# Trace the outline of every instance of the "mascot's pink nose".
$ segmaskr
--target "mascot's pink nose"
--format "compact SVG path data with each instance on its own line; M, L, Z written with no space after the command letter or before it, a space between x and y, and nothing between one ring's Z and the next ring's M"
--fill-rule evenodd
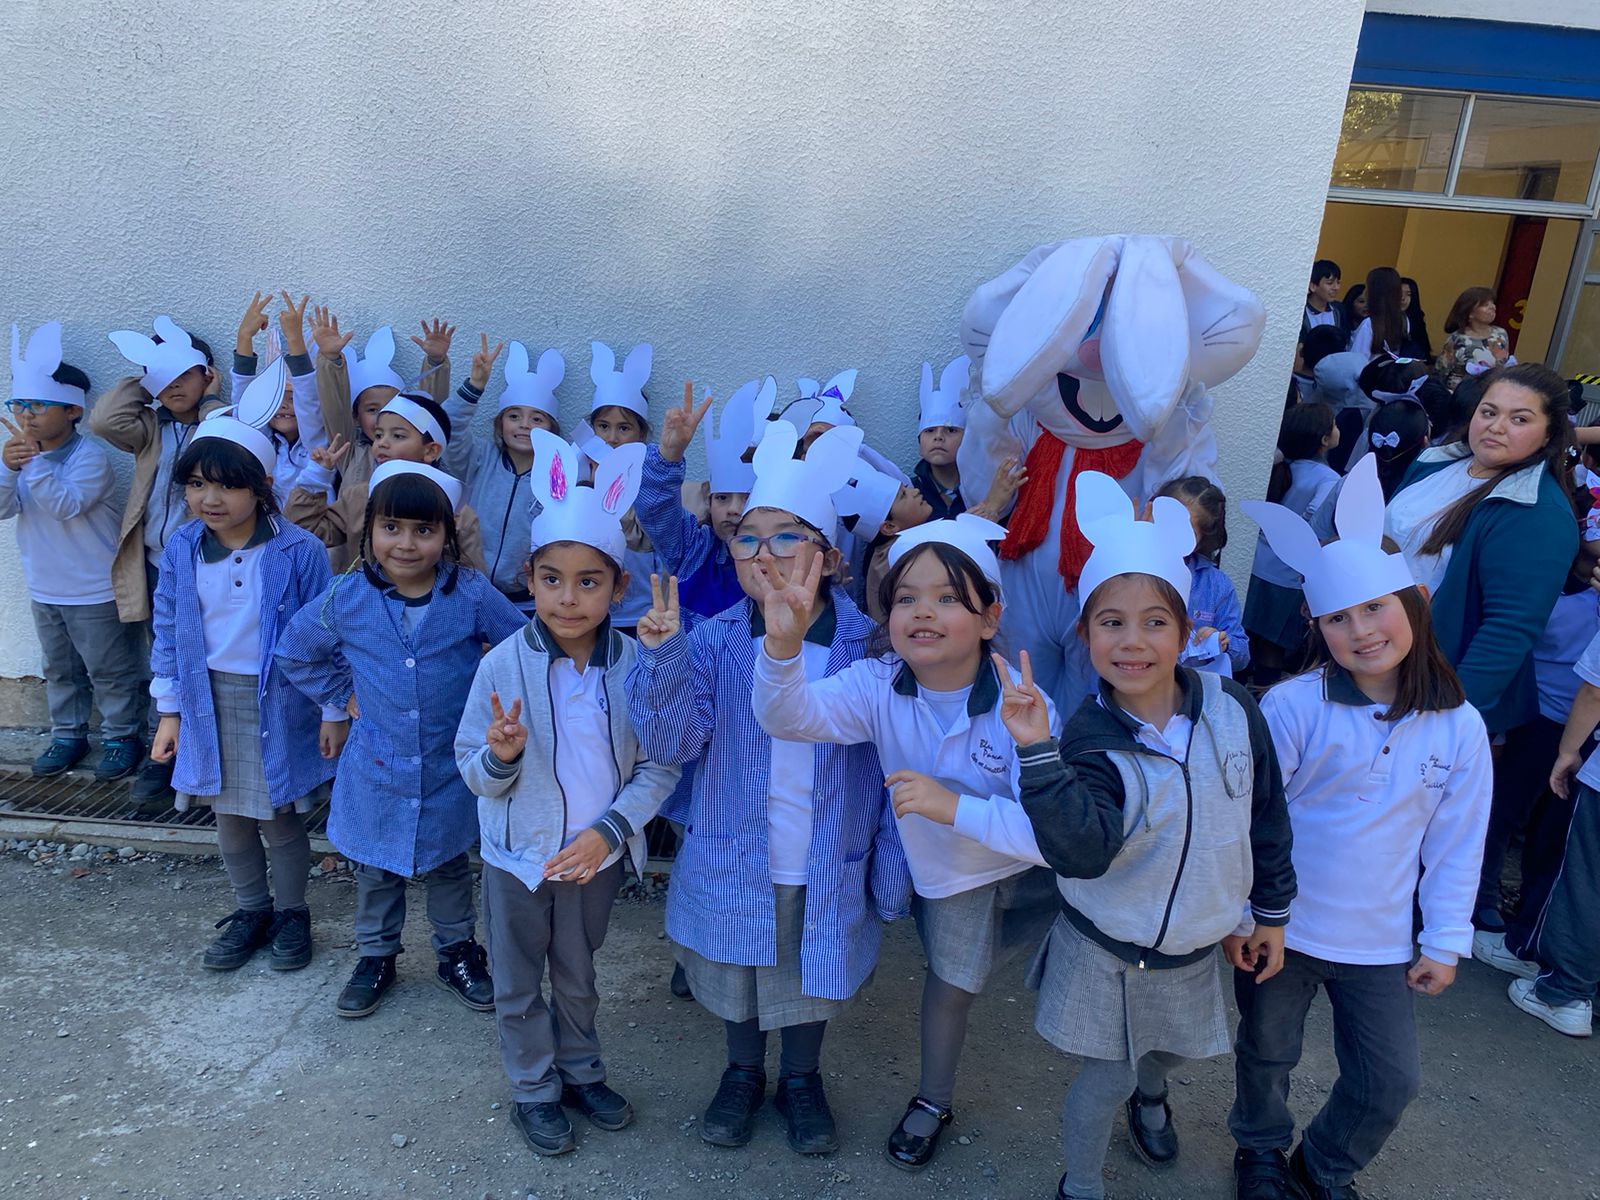
M1099 337L1093 337L1082 342L1077 350L1076 357L1080 365L1086 370L1097 374L1101 372L1102 368Z

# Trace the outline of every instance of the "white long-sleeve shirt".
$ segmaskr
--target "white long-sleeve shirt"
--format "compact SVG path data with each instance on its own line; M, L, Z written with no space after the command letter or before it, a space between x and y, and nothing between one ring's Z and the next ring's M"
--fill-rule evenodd
M917 894L932 900L1005 879L1043 862L1031 825L1019 801L1016 744L999 717L999 683L988 660L983 661L965 706L947 730L905 664L866 659L827 679L807 682L801 657L776 661L763 651L756 660L752 706L758 722L775 739L844 744L874 743L886 775L904 769L928 775L959 796L955 827L945 826L913 814L896 821ZM1060 722L1052 706L1048 707L1052 734L1059 733Z
M1447 966L1471 952L1473 914L1491 798L1492 764L1483 719L1471 705L1409 715L1394 723L1381 720L1385 706L1373 704L1345 673L1333 667L1300 675L1270 690L1261 702L1282 771L1293 835L1293 860L1298 886L1286 931L1287 947L1338 964L1379 965L1412 961L1412 900L1419 893L1424 926L1417 940L1424 955Z
M121 515L113 504L114 478L108 455L100 445L76 434L63 447L37 455L19 472L0 465L0 519L17 518L17 540L25 578L33 601L45 604L77 606L114 601L110 568L117 548Z

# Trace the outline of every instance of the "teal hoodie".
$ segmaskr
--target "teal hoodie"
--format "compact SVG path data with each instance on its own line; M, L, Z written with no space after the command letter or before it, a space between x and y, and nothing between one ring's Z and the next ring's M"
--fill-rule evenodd
M1443 578L1430 604L1438 644L1459 675L1469 702L1480 711L1490 734L1504 732L1532 720L1538 713L1532 654L1571 567L1578 543L1577 519L1560 483L1541 464L1527 467L1502 480L1487 497L1476 505L1451 553ZM1407 473L1399 491L1469 455L1464 442L1425 450Z

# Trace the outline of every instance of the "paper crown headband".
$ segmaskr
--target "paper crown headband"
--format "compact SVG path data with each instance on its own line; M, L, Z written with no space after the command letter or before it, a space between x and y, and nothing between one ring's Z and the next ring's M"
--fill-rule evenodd
M535 428L529 431L536 461L531 475L535 496L542 508L531 524L529 548L533 550L557 542L573 541L599 550L621 567L627 547L621 520L634 501L640 485L646 445L632 442L606 451L597 459L593 487L578 486L581 471L578 448L546 430Z
M896 537L889 549L887 561L891 569L912 550L922 545L943 544L959 550L972 560L983 575L998 591L1000 587L999 559L990 544L1006 537L1006 529L996 523L969 513L961 513L954 518L927 522Z
M379 386L393 387L398 391L406 389L406 382L393 368L392 364L396 348L392 327L384 326L374 330L369 337L360 356L356 354L352 343L346 345L344 352L351 404L355 404L363 392L372 387Z
M379 465L369 478L368 489L369 499L383 482L396 477L406 475L416 475L428 480L440 488L446 497L452 512L460 506L463 490L463 486L460 480L437 468L427 464L403 460L389 460Z
M618 406L636 413L646 421L650 419L648 401L642 392L651 372L653 348L647 343L637 344L628 354L620 371L615 368L615 356L612 350L602 342L591 342L591 379L595 388L590 414L608 406Z
M856 470L863 433L857 428L841 426L826 431L816 439L803 459L794 458L800 435L794 426L782 420L768 423L754 455L755 480L743 510L746 514L760 507L788 511L823 534L831 542L837 541L838 515L832 496L850 481Z
M803 433L813 423L823 423L832 426L855 426L855 420L846 406L853 392L858 369L848 369L837 374L824 385L813 379L801 378L796 381L800 397L784 408L778 418L788 422Z
M58 382L51 378L62 362L61 322L53 321L39 326L28 339L26 354L22 353L19 328L14 322L11 333L11 399L45 401L68 405L86 406L87 396L83 389Z
M710 490L714 493L748 493L755 483L754 466L744 461L744 456L754 443L759 412L763 417L770 410L776 391L776 383L771 375L762 380L752 380L736 390L724 407L714 434L710 413L704 420L706 451L709 468Z
M1289 567L1304 576L1304 594L1311 617L1318 617L1411 587L1414 581L1402 554L1389 554L1381 547L1384 530L1384 501L1375 457L1368 455L1359 460L1342 483L1335 510L1335 526L1340 538L1324 547L1304 519L1280 505L1259 501L1244 501L1240 507L1259 525L1271 548Z
M564 358L558 350L548 348L540 355L536 366L530 370L528 350L521 342L513 340L510 344L504 369L505 389L498 403L498 413L517 406L532 407L553 418L558 416L559 402L555 394L556 387L563 381L565 372Z
M857 457L850 481L833 496L834 507L841 516L855 515L857 519L852 532L859 540L870 542L878 537L902 486L899 480L878 470L863 457Z
M447 446L450 439L437 419L427 408L403 394L398 394L385 404L380 413L391 413L404 419L420 432L426 434L437 444L442 447Z
M946 426L961 429L965 427L966 419L962 403L968 387L971 358L963 354L951 361L941 373L938 390L934 389L931 363L923 362L921 380L919 433L933 427Z
M143 333L132 331L116 331L107 335L125 358L143 369L142 385L151 396L157 396L177 378L196 366L205 367L206 361L204 353L194 346L189 334L180 328L168 315L158 315L153 322L155 333L162 339L159 343Z
M1151 503L1151 521L1137 521L1133 501L1115 480L1100 472L1086 471L1077 477L1075 513L1081 532L1093 547L1078 582L1079 603L1086 603L1097 587L1113 577L1126 574L1148 574L1172 584L1187 606L1191 589L1191 575L1185 557L1194 550L1195 536L1187 508L1173 497L1158 497Z

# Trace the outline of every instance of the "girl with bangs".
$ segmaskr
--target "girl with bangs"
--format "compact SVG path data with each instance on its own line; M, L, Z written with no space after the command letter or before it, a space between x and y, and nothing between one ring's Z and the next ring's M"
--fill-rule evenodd
M481 572L460 564L456 521L461 482L429 465L395 459L374 470L360 541L360 572L342 575L291 623L277 649L277 663L294 685L322 705L353 712L351 741L334 785L328 838L354 866L357 885L355 929L359 960L335 1007L341 1017L367 1017L396 980L409 879L425 880L438 984L471 1009L491 1012L494 998L484 951L477 941L468 850L478 836L476 801L454 766L454 739L484 644L496 644L526 624L521 614Z

